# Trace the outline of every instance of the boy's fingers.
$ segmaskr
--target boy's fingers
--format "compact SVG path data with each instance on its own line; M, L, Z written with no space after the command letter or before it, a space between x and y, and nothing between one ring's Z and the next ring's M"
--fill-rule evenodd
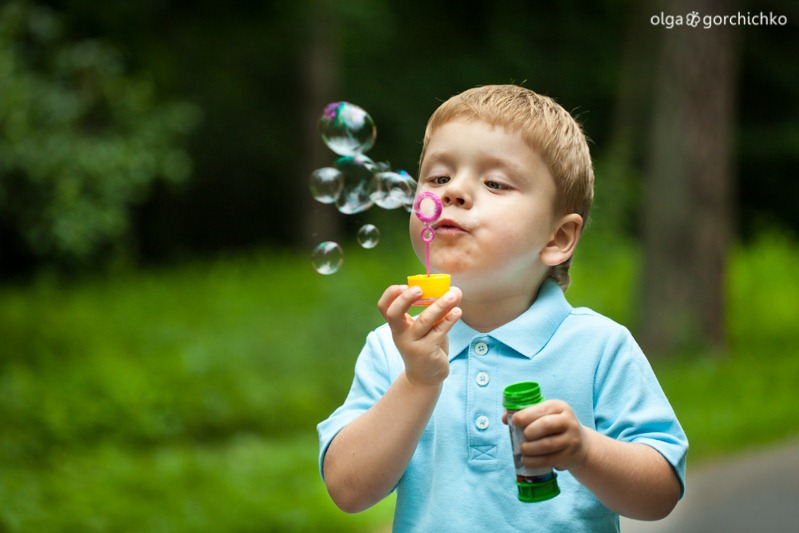
M395 333L411 329L411 337L417 340L422 338L433 330L443 334L447 333L462 314L460 309L456 307L462 296L461 290L453 286L447 293L432 304L413 320L408 314L412 306L422 295L421 287L402 285L393 285L386 290L378 301L378 307L389 325Z
M452 288L417 317L412 327L415 338L420 338L426 335L435 328L440 332L445 333L449 330L460 317L461 309L456 307L461 298L461 294L460 290L456 288Z
M552 435L562 433L567 430L570 424L577 421L567 403L558 400L549 400L523 410L513 416L513 423L524 428L524 435L526 440L533 441Z
M523 433L525 440L530 441L536 441L550 436L559 434L564 431L563 421L558 416L548 416L550 415L539 418L535 423L525 427Z
M407 314L414 302L420 298L422 292L419 287L415 287L399 286L401 289L397 295L389 302L383 314L390 326L394 329L397 327L407 325L408 321Z
M453 307L442 319L435 323L433 330L436 330L442 333L448 333L456 322L461 318L462 312L461 308L457 307Z
M522 409L513 415L511 423L524 429L525 439L532 440L558 431L557 426L563 410L558 400L549 400L539 404Z
M403 291L407 289L407 285L392 285L386 289L379 299L378 302L378 307L382 314L385 316L388 309L391 304Z
M514 414L512 418L512 424L520 426L526 426L540 418L547 415L559 413L563 411L563 406L561 401L557 400L545 400L545 401L535 405L527 407Z

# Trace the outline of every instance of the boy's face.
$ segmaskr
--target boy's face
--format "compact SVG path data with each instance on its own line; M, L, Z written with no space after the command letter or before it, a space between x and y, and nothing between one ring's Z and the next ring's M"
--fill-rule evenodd
M463 289L465 296L499 297L528 290L533 296L548 269L544 250L554 237L558 223L554 211L556 192L555 183L546 165L535 151L526 144L520 135L482 122L452 121L441 126L430 136L420 171L418 192L431 190L441 198L443 209L440 219L432 224L437 234L430 245L431 269L453 275L454 284ZM424 261L425 245L420 236L423 224L413 213L410 218L410 231L413 247L420 260Z

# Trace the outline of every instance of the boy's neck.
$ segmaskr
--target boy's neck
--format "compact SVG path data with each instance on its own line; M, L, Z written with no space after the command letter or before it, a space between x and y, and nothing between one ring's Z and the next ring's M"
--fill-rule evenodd
M462 319L469 327L479 332L484 333L492 331L510 322L528 310L537 297L540 287L540 283L533 291L526 291L514 294L470 297L466 291L459 306L463 310Z

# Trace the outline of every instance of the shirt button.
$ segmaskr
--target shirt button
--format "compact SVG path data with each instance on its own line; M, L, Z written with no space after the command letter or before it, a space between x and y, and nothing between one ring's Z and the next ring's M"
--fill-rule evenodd
M484 430L488 428L490 424L489 418L487 416L481 415L476 418L475 422L475 426L480 430Z
M489 383L490 379L489 375L485 372L481 372L477 374L476 378L476 382L479 386L484 387Z
M488 345L484 342L480 342L476 344L475 343L474 349L476 354L480 356L482 356L486 354L489 350Z

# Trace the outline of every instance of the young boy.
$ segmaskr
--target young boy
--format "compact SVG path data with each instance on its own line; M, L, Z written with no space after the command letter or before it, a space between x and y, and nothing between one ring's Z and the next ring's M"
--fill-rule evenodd
M569 284L568 268L593 200L593 171L587 142L577 122L553 100L514 85L469 89L442 104L428 121L422 152L418 190L436 192L444 206L430 250L432 268L452 275L453 289L414 318L408 312L421 291L403 285L388 287L377 304L387 324L370 333L356 364L354 382L345 403L319 426L321 472L333 501L346 512L360 512L397 490L394 531L618 531L620 515L653 521L669 514L683 493L687 440L643 353L625 328L586 308L572 308L562 294ZM518 501L510 440L505 422L524 427L523 463L530 467L554 467L562 494L546 502L525 503ZM502 410L503 387L519 381L537 381L547 401L517 412L509 422ZM410 216L410 234L417 256L424 257L420 221Z

